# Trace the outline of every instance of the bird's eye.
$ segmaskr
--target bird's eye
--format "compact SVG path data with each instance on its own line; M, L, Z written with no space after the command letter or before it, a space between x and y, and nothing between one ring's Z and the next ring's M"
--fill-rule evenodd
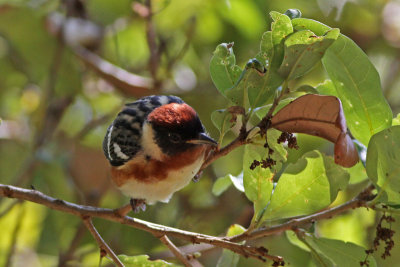
M170 133L168 134L169 140L173 143L179 143L181 140L181 138L179 134L175 133Z

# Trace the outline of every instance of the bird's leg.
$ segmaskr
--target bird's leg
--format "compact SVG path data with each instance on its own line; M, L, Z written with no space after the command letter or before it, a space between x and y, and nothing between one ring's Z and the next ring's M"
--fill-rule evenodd
M145 211L146 209L146 203L145 199L135 199L131 198L130 201L130 202L132 209L135 213L139 213L141 211L139 210Z

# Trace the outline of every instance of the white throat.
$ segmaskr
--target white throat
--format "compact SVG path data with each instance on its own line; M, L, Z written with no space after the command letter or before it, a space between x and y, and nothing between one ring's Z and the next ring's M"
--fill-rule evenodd
M163 153L155 141L154 134L152 127L148 122L144 122L143 127L143 131L141 141L141 146L144 150L144 154L149 156L153 159L161 161Z

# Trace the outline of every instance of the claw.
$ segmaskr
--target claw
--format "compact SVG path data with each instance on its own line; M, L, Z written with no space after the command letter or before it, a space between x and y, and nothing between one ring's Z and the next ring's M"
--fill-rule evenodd
M139 213L142 209L143 213L146 209L146 203L145 199L135 199L131 198L130 201L130 202L132 209L135 213Z

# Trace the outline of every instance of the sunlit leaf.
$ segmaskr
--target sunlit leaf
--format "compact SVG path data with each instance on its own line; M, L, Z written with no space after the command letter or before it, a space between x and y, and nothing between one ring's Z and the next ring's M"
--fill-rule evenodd
M242 71L239 66L236 65L236 61L234 53L232 48L233 44L221 43L223 44L218 45L211 59L210 66L210 71L211 77L217 89L224 95L226 90L234 86L236 83Z
M364 52L350 39L343 35L340 35L333 45L330 46L323 57L322 61L335 87L338 97L342 100L344 112L346 116L349 127L354 137L366 145L372 135L390 126L391 125L392 115L390 108L382 94L382 90L378 73ZM327 31L331 28L319 22L308 19L299 18L291 21L295 29L300 30L308 29L319 35Z
M284 59L278 71L281 76L290 80L291 80L302 76L312 69L320 60L328 48L338 37L340 32L339 29L333 29L321 36L317 36L311 31L307 30L296 32L289 36L285 41L285 46Z
M392 122L392 126L399 125L400 125L400 113L396 115L398 116L394 118L393 118Z
M254 160L260 161L266 158L268 153L267 149L262 146L246 145L244 154L243 165L243 181L246 197L254 203L255 216L257 217L267 204L270 198L272 192L273 186L273 182L272 180L274 175L269 168L263 168L259 166L251 170L250 167Z
M330 189L329 180L327 176L323 158L320 152L312 151L305 154L297 163L289 165L279 179L278 183L272 195L271 200L261 221L290 217L312 213L328 206L331 202Z
M342 35L337 40L326 52L322 62L335 86L339 97L343 102L343 107L348 123L349 128L356 139L367 145L372 135L390 126L392 118L392 112L387 102L382 93L382 89L379 76L377 71L363 51L350 39Z
M272 42L274 46L278 44L290 34L293 32L293 27L290 19L287 15L274 11L270 12L270 14L273 21L271 25L272 37Z
M400 126L393 126L374 135L369 142L367 155L366 168L368 176L374 183L378 187L379 191L378 196L381 198L378 200L391 204L400 204L400 130Z
M335 86L331 80L325 80L324 82L317 85L315 89L321 94L326 95L330 95L338 97Z

